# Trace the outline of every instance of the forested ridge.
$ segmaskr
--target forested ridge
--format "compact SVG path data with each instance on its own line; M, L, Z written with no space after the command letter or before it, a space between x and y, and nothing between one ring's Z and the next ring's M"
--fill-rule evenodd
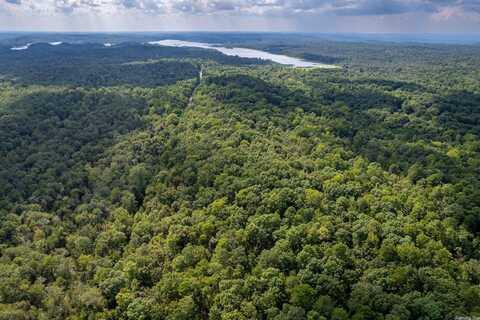
M0 319L103 319L107 320L214 319L220 320L355 319L454 319L459 316L480 316L480 48L476 46L373 44L327 42L280 49L302 56L340 64L342 69L296 69L255 60L225 57L212 51L124 44L105 55L105 48L95 45L36 46L24 52L0 52ZM380 63L386 49L391 58Z

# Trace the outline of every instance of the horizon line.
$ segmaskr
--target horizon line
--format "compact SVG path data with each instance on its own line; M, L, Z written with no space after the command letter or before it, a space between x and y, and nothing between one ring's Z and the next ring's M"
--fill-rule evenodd
M349 34L366 35L455 35L476 36L480 36L480 32L359 32L355 31L345 32L326 32L304 31L294 31L290 30L280 31L269 31L259 30L251 31L229 30L224 31L218 30L142 30L138 31L118 30L87 31L47 30L43 31L25 30L0 30L0 33L260 33L283 34L308 34L331 35L351 35Z

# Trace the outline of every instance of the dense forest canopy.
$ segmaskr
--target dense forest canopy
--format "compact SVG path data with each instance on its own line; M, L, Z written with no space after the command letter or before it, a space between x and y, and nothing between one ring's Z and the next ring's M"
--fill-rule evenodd
M23 51L10 51L10 45L27 39L6 36L0 49L0 319L102 319L107 320L214 319L221 320L254 319L282 320L347 319L453 319L460 316L480 317L480 46L470 45L345 42L274 35L264 38L252 35L235 35L229 43L334 64L339 69L296 69L263 61L225 56L213 50L155 47L127 41L110 48L96 42L55 45L38 43Z

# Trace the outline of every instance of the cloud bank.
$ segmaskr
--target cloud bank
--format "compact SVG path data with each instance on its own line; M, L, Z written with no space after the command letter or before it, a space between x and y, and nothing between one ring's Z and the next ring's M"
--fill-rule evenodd
M0 14L7 18L0 20L0 28L8 30L7 20L12 29L40 24L45 27L49 25L46 20L58 19L59 21L50 21L51 27L58 26L59 22L68 25L69 18L72 25L76 24L75 20L81 18L89 25L100 29L124 23L127 30L132 21L137 20L135 29L141 26L143 21L144 30L183 29L223 29L232 28L240 30L261 25L272 31L279 27L287 30L320 31L326 28L331 31L382 31L382 26L389 25L391 30L384 31L410 32L412 28L419 28L421 32L438 31L480 31L480 0L0 0ZM115 18L124 21L115 23Z

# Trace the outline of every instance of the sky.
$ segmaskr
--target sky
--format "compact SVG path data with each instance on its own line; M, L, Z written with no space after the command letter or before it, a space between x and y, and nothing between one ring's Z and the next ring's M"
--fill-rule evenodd
M232 31L283 31L328 33L333 32L349 33L353 32L410 33L480 33L480 0L0 0L0 31L97 31Z

